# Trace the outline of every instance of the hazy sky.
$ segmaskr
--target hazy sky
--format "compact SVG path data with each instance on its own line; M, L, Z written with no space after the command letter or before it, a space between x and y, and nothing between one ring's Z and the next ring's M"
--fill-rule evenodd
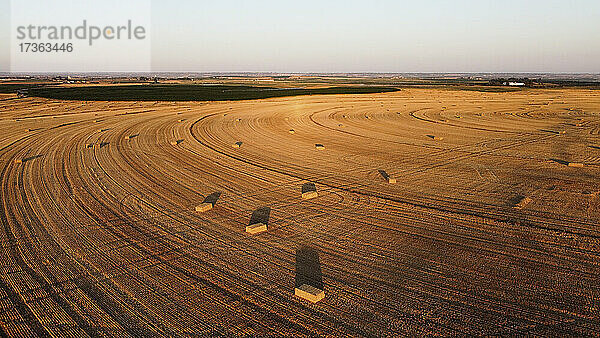
M152 0L152 71L264 71L287 72L600 72L600 0L468 0L374 1L332 0L278 1L264 0L242 1Z
M341 72L362 71L393 72L526 72L530 71L561 72L600 72L600 0L486 0L356 1L350 0L268 1L153 1L153 69L158 70L240 71L307 71Z

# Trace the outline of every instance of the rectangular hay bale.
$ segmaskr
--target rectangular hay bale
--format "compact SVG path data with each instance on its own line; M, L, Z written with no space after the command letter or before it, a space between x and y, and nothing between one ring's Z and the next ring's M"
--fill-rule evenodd
M519 202L514 205L514 208L517 209L521 209L524 207L528 204L532 202L532 199L529 197L523 197Z
M570 167L575 167L580 168L584 167L584 164L582 163L573 162L569 162L568 165Z
M318 197L318 192L316 191L308 191L303 193L302 194L302 199L310 199Z
M255 234L267 231L267 225L266 225L263 223L257 223L253 224L246 226L246 232L251 234Z
M313 303L315 303L323 299L325 295L324 296L324 291L314 287L307 284L304 284L299 287L295 288L295 295L301 298L309 301Z
M205 212L211 210L213 207L212 203L208 202L205 202L195 207L195 211L198 212Z

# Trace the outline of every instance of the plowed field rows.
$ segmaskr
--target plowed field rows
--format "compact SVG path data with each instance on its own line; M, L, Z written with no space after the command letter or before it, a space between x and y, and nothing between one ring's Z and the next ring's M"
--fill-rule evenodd
M249 335L346 336L547 334L560 335L597 335L600 330L600 92L583 90L529 90L506 93L420 89L380 94L303 96L232 102L84 102L8 97L0 101L0 329L6 335L123 336ZM319 268L309 277L321 279L326 298L314 305L294 296L300 248L309 248L317 253ZM244 229L257 209L266 210L267 232L249 236ZM200 214L193 209L213 193L220 193L212 209ZM303 200L301 194L304 183L314 183L319 197ZM391 185L380 173L381 169L398 181ZM569 162L583 163L584 167L568 167Z

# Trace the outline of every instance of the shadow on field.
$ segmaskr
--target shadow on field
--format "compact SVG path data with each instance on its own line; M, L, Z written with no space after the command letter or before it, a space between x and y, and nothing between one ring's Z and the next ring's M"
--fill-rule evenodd
M250 220L249 225L251 225L261 223L268 225L271 209L270 207L263 207L256 209L253 213Z
M42 157L42 155L38 155L40 154L32 156L31 156L23 159L22 162L26 162L36 159L40 157Z
M322 290L323 288L322 273L320 265L319 254L317 250L307 246L303 246L296 250L296 265L295 288L299 287L304 284L310 285L314 287Z
M557 163L564 165L568 165L569 163L568 161L552 158L550 160Z
M555 130L545 129L540 129L540 131L554 134L560 134L560 132Z
M214 207L219 198L221 194L221 192L215 192L205 197L203 203L211 203L213 207Z
M526 196L522 194L516 194L514 195L508 199L506 206L510 207L514 207L516 206L522 201L526 198Z
M378 170L378 171L383 178L387 181L389 178L390 177L388 173L384 170Z
M314 183L304 183L302 186L302 192L303 194L307 192L311 192L316 191L316 187Z

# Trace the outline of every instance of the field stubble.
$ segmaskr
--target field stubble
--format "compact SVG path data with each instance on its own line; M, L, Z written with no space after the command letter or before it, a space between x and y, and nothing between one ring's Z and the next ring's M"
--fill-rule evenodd
M33 98L2 100L0 120L1 198L0 326L6 335L110 335L267 334L375 336L379 335L544 334L595 335L600 329L598 314L600 298L599 168L600 94L591 90L532 90L509 93L408 89L395 93L290 97L238 102L81 102ZM324 291L325 298L314 304L295 296L294 289L306 284ZM246 226L263 222L268 230L257 234L246 234Z

